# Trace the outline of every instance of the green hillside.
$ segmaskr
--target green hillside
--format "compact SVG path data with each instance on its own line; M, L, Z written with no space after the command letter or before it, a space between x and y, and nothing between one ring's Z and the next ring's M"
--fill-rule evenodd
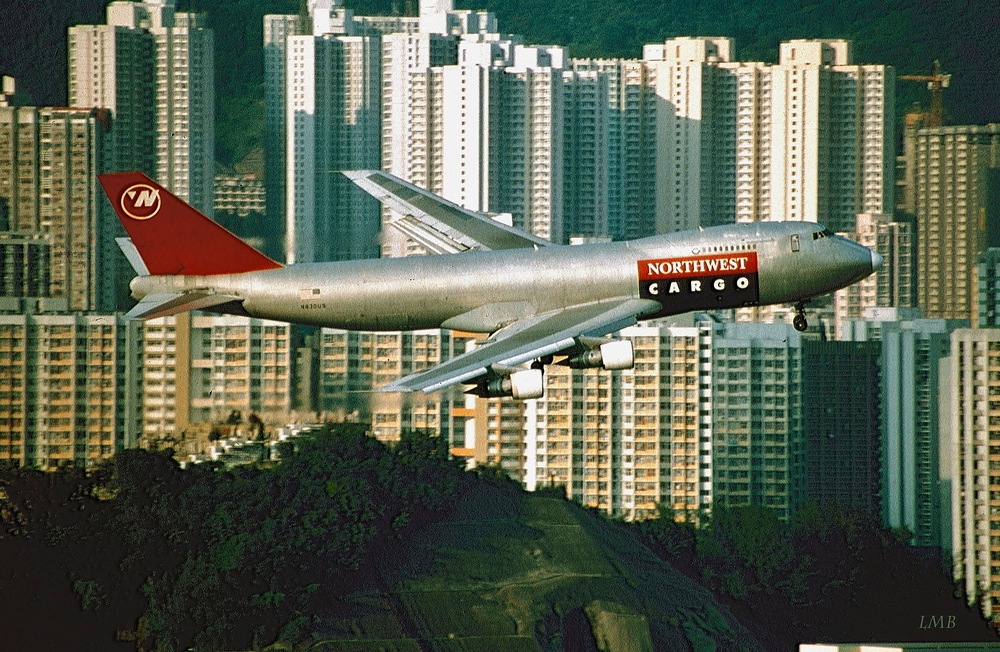
M23 470L0 470L0 637L9 649L95 650L128 649L184 650L285 649L312 641L311 650L560 650L566 637L612 641L614 650L682 649L686 640L736 650L762 649L708 592L657 558L625 526L605 522L565 500L528 495L503 476L465 472L437 446L438 439L413 434L391 449L350 425L298 440L281 463L227 470L205 464L183 471L168 457L137 451L121 453L114 467L88 476L72 469L49 474Z
M633 525L614 521L548 492L528 494L496 470L464 471L461 462L449 459L437 438L409 434L393 449L366 435L359 426L338 426L283 446L283 461L229 469L204 463L182 471L168 456L140 451L120 452L113 467L88 475L69 468L55 473L0 468L0 637L6 649L75 651L374 650L465 652L516 651L789 650L803 640L997 641L996 633L962 599L933 556L907 547L876 525L832 510L806 510L792 526L781 523L763 507L718 509L711 527L695 531L666 519ZM956 626L946 630L920 630L921 615L948 616Z

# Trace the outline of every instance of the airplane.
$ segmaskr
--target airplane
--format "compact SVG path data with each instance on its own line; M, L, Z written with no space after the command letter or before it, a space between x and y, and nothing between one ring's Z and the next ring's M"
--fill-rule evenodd
M815 223L765 222L708 227L626 241L565 246L552 243L455 204L380 170L344 172L354 182L397 213L388 223L437 255L284 265L271 260L139 172L101 174L98 179L129 237L117 241L138 275L130 283L131 294L139 302L125 317L149 319L195 310L250 316L301 324L357 330L407 330L439 328L489 334L475 349L381 387L381 391L436 391L459 383L471 385L470 393L486 397L540 398L544 392L544 367L555 362L577 368L628 369L634 365L631 342L607 335L641 321L698 310L795 303L795 329L806 330L805 305L810 299L857 282L882 267L882 256Z

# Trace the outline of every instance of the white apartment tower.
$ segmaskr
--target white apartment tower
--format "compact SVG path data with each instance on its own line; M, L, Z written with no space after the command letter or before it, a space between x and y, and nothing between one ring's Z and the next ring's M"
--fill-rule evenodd
M575 69L562 72L564 117L563 122L563 228L564 238L581 237L609 237L609 143L610 137L608 76L598 71L584 71Z
M781 44L778 65L734 61L730 39L683 37L644 47L644 59L655 72L657 95L663 101L657 114L657 231L662 232L712 224L769 220L820 222L837 231L851 231L857 213L891 213L893 203L894 73L890 66L852 64L848 41L797 40Z
M576 235L607 236L614 240L634 239L651 235L655 232L655 217L657 145L656 134L657 104L654 68L641 60L613 60L573 59L569 63L575 73L596 73L596 79L581 79L586 85L602 84L607 92L605 109L592 108L587 97L567 88L565 139L565 198L566 233L570 236ZM575 203L573 197L575 177L593 166L596 199L600 198L600 185L606 186L606 208L607 232L602 234L597 226L603 220L596 205L592 217L587 207ZM575 120L583 120L583 125L587 125L587 115L593 111L594 130L606 119L605 136L596 131L593 144L586 142ZM593 147L593 161L587 157L587 147ZM593 232L587 233L587 223L594 223ZM600 160L605 146L607 159L605 163ZM597 175L603 174L606 178L602 181ZM573 140L580 140L578 147Z
M103 26L75 26L69 30L69 97L71 105L110 108L114 119L122 121L121 130L116 125L115 148L118 165L147 172L173 193L207 215L212 216L214 169L214 32L206 26L204 15L175 12L175 0L147 0L141 3L114 1L107 8L108 24ZM147 134L155 134L151 142Z
M954 580L963 582L966 597L970 606L980 601L985 616L995 622L999 621L997 607L1000 600L1000 566L995 561L1000 555L1000 459L1000 381L1000 329L959 329L952 332L950 357L942 361L942 382L940 411L942 415L941 462L943 502L950 507L943 518L942 537L946 550L950 551Z
M286 77L286 40L288 36L302 33L302 18L295 15L265 15L263 21L263 39L265 86L264 179L267 223L273 227L285 224L286 184L287 171L286 160L286 121L285 99Z
M350 27L350 20L334 21L330 3L316 3L312 7L313 34L286 36L285 83L286 261L290 263L369 258L378 257L379 208L377 202L364 194L338 172L343 170L379 168L380 158L381 106L381 40L379 36L351 36L342 32ZM340 34L325 31L340 28Z
M156 79L153 73L156 59L154 37L149 31L149 10L144 4L116 0L107 6L107 25L76 25L68 29L68 91L70 107L103 107L111 110L114 127L110 135L113 140L111 170L138 170L150 176L156 175L155 121L157 104L155 100Z
M894 174L894 72L890 67L879 65L854 65L851 60L850 43L841 40L825 41L794 40L780 45L779 65L772 68L772 149L771 220L818 221L837 231L851 230L856 213L876 213L891 214L893 206Z
M387 126L383 160L388 169L468 209L493 213L511 213L514 226L553 240L562 242L562 99L564 56L562 48L523 47L516 37L477 33L464 35L458 44L456 64L433 66L409 73L409 83L413 93L410 107L385 106L386 116L404 116L402 127L391 121ZM401 147L405 150L397 162L392 156Z
M156 92L157 116L157 180L173 193L210 217L213 213L214 157L214 119L215 103L214 80L214 38L212 30L207 28L204 14L173 13L172 0L165 0L162 10L162 23L153 22L152 32L157 45Z
M845 320L862 318L865 309L879 307L887 308L892 307L907 308L915 306L915 283L914 268L915 236L912 223L893 221L891 215L862 213L856 216L856 225L853 231L844 235L852 240L875 250L882 255L885 262L882 268L872 275L834 293L834 308L835 332L839 335Z
M657 112L656 217L656 233L676 231L714 224L726 217L712 208L713 192L721 192L735 186L735 180L714 178L723 172L732 176L733 170L713 157L714 139L732 134L721 121L732 118L731 114L716 114L716 85L719 79L718 64L732 60L732 39L718 37L704 38L681 37L662 44L644 46L643 57L655 75L657 97L661 103Z
M500 86L491 123L495 164L491 166L491 184L489 190L489 206L492 211L510 213L516 227L557 243L564 243L563 220L564 145L563 132L565 113L564 108L562 71L565 67L565 54L562 48L515 46L512 65L505 68L499 78Z

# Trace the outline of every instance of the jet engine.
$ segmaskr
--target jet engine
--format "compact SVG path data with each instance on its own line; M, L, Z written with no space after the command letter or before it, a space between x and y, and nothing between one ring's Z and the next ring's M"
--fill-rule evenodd
M586 341L580 341L583 350L567 359L564 364L572 368L601 368L612 370L631 369L634 365L634 355L631 341L625 340L615 340L609 341L601 340L599 345L589 347Z
M544 393L543 370L535 368L513 372L508 375L491 375L481 382L468 393L487 398L504 397L511 397L517 400L524 400L540 398Z

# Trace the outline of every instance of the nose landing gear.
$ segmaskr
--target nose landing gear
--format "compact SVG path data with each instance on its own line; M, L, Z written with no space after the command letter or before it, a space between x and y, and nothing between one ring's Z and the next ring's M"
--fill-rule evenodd
M805 304L810 301L807 299L798 302L795 306L796 314L792 322L795 329L800 332L804 332L809 327L805 313Z

